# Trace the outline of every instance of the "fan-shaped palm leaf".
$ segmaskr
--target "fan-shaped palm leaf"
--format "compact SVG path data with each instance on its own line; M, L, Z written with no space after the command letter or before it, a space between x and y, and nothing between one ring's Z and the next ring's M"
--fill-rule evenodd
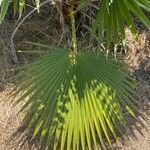
M20 111L28 109L25 119L27 119L29 128L33 130L33 137L40 136L42 140L47 140L46 149L53 143L53 148L66 149L70 150L72 148L75 150L81 146L84 149L92 149L93 142L97 150L97 148L99 141L104 148L105 146L105 137L111 145L111 141L110 134L117 138L116 132L122 133L123 127L126 128L126 125L122 108L124 108L133 115L132 109L133 96L132 85L131 80L126 74L121 71L120 66L115 62L111 62L105 59L105 57L100 54L84 52L73 53L66 50L52 53L47 55L40 60L24 67L25 72L20 73L18 77L24 76L14 94L17 95L21 92L21 96L17 99L17 103L21 102L25 102Z
M99 142L104 149L105 145L105 138L110 145L111 143L111 136L117 139L117 132L121 134L126 127L123 111L125 109L134 116L132 108L134 108L133 101L134 103L133 81L129 76L121 71L120 65L115 62L106 60L105 57L100 54L95 53L77 52L75 29L74 9L72 5L69 10L72 28L72 37L73 47L75 52L64 51L54 52L48 54L38 61L24 67L22 71L18 76L21 81L13 94L14 95L20 94L20 96L17 100L17 103L24 102L20 112L28 109L25 119L27 121L29 129L33 130L33 138L40 135L41 141L46 141L46 149L52 148L55 149L59 146L59 149L73 149L75 150L80 148L85 149L92 149L93 144L97 150ZM116 46L118 40L117 35L118 31L122 34L123 40L125 37L124 27L124 20L134 33L136 32L133 21L132 20L131 13L135 14L148 28L150 25L149 21L145 16L140 7L144 8L147 11L149 4L148 0L143 1L127 0L113 0L115 1L104 0L101 4L94 23L93 26L93 30L92 34L95 35L98 33L99 43L102 42L105 31L107 31L106 38L108 49L112 40ZM3 20L8 8L9 4L8 0L0 2L0 21ZM25 6L25 0L15 0L14 7L16 11L19 3L19 11L20 16ZM37 8L39 8L39 0L36 1ZM82 2L81 8L87 5Z

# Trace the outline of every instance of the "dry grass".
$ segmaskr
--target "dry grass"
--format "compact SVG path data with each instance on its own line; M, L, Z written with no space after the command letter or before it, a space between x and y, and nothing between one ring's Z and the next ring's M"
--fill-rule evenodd
M8 146L10 145L9 141L12 134L16 131L17 127L19 127L20 123L20 119L19 118L16 114L18 109L16 108L12 108L11 103L12 99L8 99L8 94L10 90L11 89L7 88L2 92L0 94L0 119L1 117L0 122L0 149L3 150L7 149L7 145Z
M126 30L127 40L127 45L130 53L129 54L126 58L126 61L130 68L133 68L131 69L136 70L141 69L142 66L143 71L147 71L145 72L150 73L150 31L148 30L143 31L139 36L137 40L135 40L131 34L131 30L130 32L127 28Z
M128 118L129 131L123 137L119 139L119 141L114 144L114 149L121 150L150 150L150 35L149 31L144 30L139 36L137 41L132 37L131 33L127 28L126 32L127 36L127 44L129 51L128 55L124 58L126 63L139 81L139 86L137 90L138 95L140 99L137 106L139 113L137 116L137 120L131 120L131 118Z

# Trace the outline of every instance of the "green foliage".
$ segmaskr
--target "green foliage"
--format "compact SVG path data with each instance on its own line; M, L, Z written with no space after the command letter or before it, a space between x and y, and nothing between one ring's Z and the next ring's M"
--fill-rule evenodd
M150 20L146 17L144 13L140 7L141 6L146 9L149 13L150 11L150 1L146 0L113 0L112 2L108 0L104 0L100 5L99 11L98 11L95 19L93 24L92 37L95 37L96 34L98 38L98 42L101 43L106 41L107 46L107 50L109 50L111 42L113 42L116 49L118 42L118 35L120 32L120 37L121 37L124 42L125 40L125 26L127 25L134 35L138 34L137 33L136 28L134 24L132 14L134 14L146 27L150 28ZM104 34L106 34L106 37L104 39Z
M2 22L6 14L9 4L9 0L3 0L1 1L0 2L0 24Z
M123 41L125 41L125 34L124 27L127 25L131 30L133 34L136 34L136 29L133 20L133 13L146 27L150 28L150 20L147 18L142 10L143 9L148 12L150 12L150 1L148 0L102 0L99 5L99 9L97 12L96 17L93 21L92 32L92 38L96 37L94 35L98 36L98 42L100 43L105 42L102 40L105 40L107 45L107 50L109 50L110 43L113 42L115 46L116 47L117 47L118 41L118 34L120 33L121 38L122 36ZM10 0L1 0L0 3L0 23L1 23L5 16L9 5L10 3L11 5ZM21 17L24 7L25 9L25 4L26 0L13 0L14 9L14 13L15 15L18 10L19 12L19 16ZM78 4L77 11L79 11L92 2L88 0L82 0L77 2L80 4ZM34 0L33 3L36 7L39 12L40 3L40 0ZM63 1L63 3L69 3L69 1ZM106 36L104 39L105 30L106 32Z
M13 3L14 15L18 12L16 11L19 11L19 15L21 18L21 16L23 12L24 7L25 9L25 4L26 0L12 0ZM0 24L2 22L7 12L7 10L10 4L11 4L10 0L1 0L0 3ZM39 11L39 8L40 0L34 0L35 6L36 6L38 11Z
M54 47L55 51L50 53L44 50L45 56L36 62L24 66L17 77L19 82L13 93L17 98L17 104L23 101L23 105L20 111L28 110L24 119L33 133L33 138L37 136L40 137L42 143L46 140L45 149L65 149L69 150L84 149L93 149L93 144L95 149L98 149L99 142L104 149L106 141L111 145L111 137L117 139L118 133L122 134L127 127L124 117L124 111L128 112L133 116L134 105L135 101L134 86L134 81L129 76L121 70L121 65L116 62L108 60L101 54L94 52L86 52L78 51L76 41L75 14L74 10L79 11L92 1L82 0L76 9L74 9L74 5L68 6L69 10L72 30L72 37L73 51ZM145 26L150 27L150 22L143 12L143 8L146 12L150 12L150 4L149 0L101 0L95 19L93 19L92 34L92 41L97 35L98 39L98 45L105 41L108 49L113 41L116 49L118 42L118 35L119 33L124 41L125 39L125 27L126 25L131 29L132 33L136 34L136 28L134 24L132 14L133 14L141 20ZM10 4L10 0L2 0L0 3L0 23L4 18ZM19 12L21 18L21 16L25 7L25 0L13 0L14 8L14 14ZM37 10L39 10L40 4L41 4L39 0L34 1ZM41 47L50 48L46 45L32 43ZM40 53L39 50L32 53Z
M110 135L117 139L116 132L122 133L126 126L123 114L123 108L133 115L134 115L132 110L134 98L133 85L133 80L126 74L121 71L121 66L115 62L107 60L102 54L78 52L76 53L65 50L62 51L58 51L48 54L38 61L24 67L25 72L20 73L19 76L24 76L14 94L15 95L21 94L16 103L25 102L20 111L21 112L27 109L27 113L25 117L29 120L28 124L30 129L33 130L33 138L37 135L41 137L41 141L47 141L46 146L47 150L53 142L53 149L69 149L79 149L80 145L84 149L87 147L92 150L93 144L97 148L99 141L104 149L105 145L105 137L110 145L111 141Z

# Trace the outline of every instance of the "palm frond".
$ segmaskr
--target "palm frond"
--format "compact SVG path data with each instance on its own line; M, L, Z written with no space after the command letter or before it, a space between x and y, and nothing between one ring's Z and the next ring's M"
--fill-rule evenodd
M145 9L145 10L149 12L150 10L150 4L148 0L121 0L123 1L117 0L110 1L108 0L103 0L101 4L94 21L92 29L92 33L91 37L94 38L95 34L98 38L98 42L100 43L105 42L107 45L107 51L108 49L109 51L111 42L113 42L116 47L118 43L118 35L120 35L124 42L125 40L125 26L127 25L134 35L138 34L137 33L135 25L133 19L133 13L146 27L150 28L150 21L145 15L141 8L141 7Z
M7 12L8 6L9 8L9 2L10 4L9 0L2 0L0 3L0 24L2 22Z
M24 9L25 9L26 4L26 0L13 0L12 2L9 0L1 0L0 3L0 23L3 21L6 14L8 10L9 5L13 3L14 15L18 12L19 12L19 16L20 18L22 14ZM35 5L39 13L40 1L41 0L35 0L32 2L36 4Z
M73 150L79 149L79 147L91 149L93 144L98 150L98 144L99 142L104 149L105 145L105 138L110 145L111 143L111 136L117 139L117 131L121 134L126 127L126 125L123 113L123 108L134 116L133 110L134 104L133 106L134 101L133 82L128 75L122 72L119 64L108 60L101 54L81 52L75 53L66 51L53 52L48 54L38 61L24 67L25 72L21 72L18 77L24 76L18 86L13 95L21 94L16 103L25 102L20 111L21 112L28 109L25 120L27 120L29 129L33 130L33 138L38 135L41 139L41 141L47 141L46 145L46 149L49 149L53 142L53 149L75 149Z

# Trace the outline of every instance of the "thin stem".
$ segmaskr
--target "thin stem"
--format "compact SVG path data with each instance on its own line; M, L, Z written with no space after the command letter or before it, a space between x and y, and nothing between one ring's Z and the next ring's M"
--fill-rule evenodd
M30 15L32 15L36 10L37 12L37 7L35 8L24 17L19 23L13 32L13 33L10 40L11 42L11 51L12 59L15 64L19 64L18 58L16 54L14 42L14 38L19 28ZM50 0L48 0L46 1L42 3L41 3L39 7L41 7L50 2L52 1ZM53 5L52 2L51 4Z
M76 52L77 52L77 42L76 33L75 20L75 15L73 14L75 14L73 10L73 6L71 9L70 7L70 13L71 23L72 33L72 37L73 51Z

